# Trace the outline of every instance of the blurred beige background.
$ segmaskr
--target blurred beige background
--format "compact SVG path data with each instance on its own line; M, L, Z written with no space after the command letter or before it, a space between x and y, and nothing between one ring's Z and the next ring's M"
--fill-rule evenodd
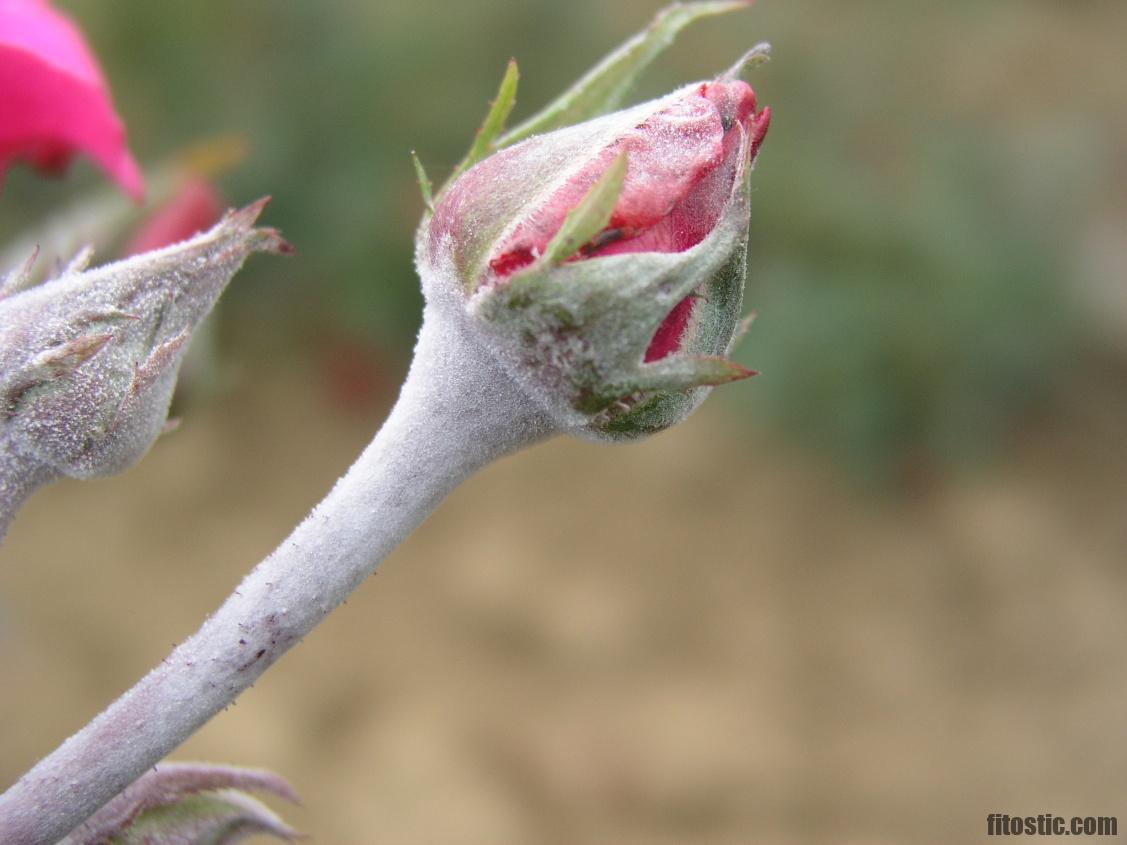
M503 461L464 484L345 606L175 756L273 768L292 780L306 804L283 814L324 845L644 843L871 845L984 841L987 813L1126 816L1127 747L1120 724L1127 702L1127 237L1127 78L1121 71L1127 9L1121 2L761 3L752 12L702 24L657 64L645 94L721 69L753 41L772 40L777 58L750 79L777 116L756 171L748 302L761 313L740 358L765 374L717 393L689 423L638 445L606 447L559 439ZM17 518L0 554L0 784L7 784L160 660L319 499L380 424L405 365L419 305L408 250L419 208L405 151L416 146L437 177L461 155L510 54L521 60L524 115L651 16L660 3L444 3L202 4L90 3L65 4L92 35L141 159L156 159L203 134L233 129L247 136L252 156L222 184L234 203L274 192L267 218L302 250L294 259L254 258L221 306L209 359L220 378L194 377L177 407L185 422L125 476L41 490ZM60 184L13 172L0 200L0 234L98 181L81 166Z

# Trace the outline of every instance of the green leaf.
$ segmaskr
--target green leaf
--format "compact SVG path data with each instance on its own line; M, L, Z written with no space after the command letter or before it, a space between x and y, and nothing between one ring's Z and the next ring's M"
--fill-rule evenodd
M745 8L749 5L748 0L714 0L714 2L674 3L660 11L648 27L625 42L582 77L567 91L538 113L503 136L496 145L497 150L509 146L532 135L581 122L611 111L619 106L636 78L663 51L670 46L681 30L696 20Z
M559 230L546 247L539 266L558 265L573 255L607 226L622 188L627 168L627 155L624 149L584 196L577 206L568 212Z

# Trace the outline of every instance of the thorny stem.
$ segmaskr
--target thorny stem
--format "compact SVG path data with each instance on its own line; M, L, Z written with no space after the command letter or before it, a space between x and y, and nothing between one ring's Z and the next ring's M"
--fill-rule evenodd
M53 845L227 706L289 648L296 644L370 575L378 563L409 534L459 482L494 459L552 434L555 429L543 412L524 395L458 321L444 319L439 309L428 305L411 369L394 409L378 434L332 491L271 555L256 567L200 630L89 724L34 767L0 797L0 842L4 845Z

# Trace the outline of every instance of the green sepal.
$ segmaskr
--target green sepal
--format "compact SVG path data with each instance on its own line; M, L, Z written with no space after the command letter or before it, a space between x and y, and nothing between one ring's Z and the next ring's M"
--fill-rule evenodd
M0 299L6 298L35 284L32 270L40 251L37 243L30 251L25 260L14 269L0 278Z
M696 294L707 300L707 306L696 308L685 356L717 356L724 352L739 314L745 259L746 216L737 208L703 243L682 253L640 253L605 256L538 269L534 267L513 276L508 282L481 292L473 302L474 317L508 349L512 363L536 361L546 363L543 398L564 397L571 410L555 405L561 416L570 416L575 427L596 426L587 433L599 436L597 415L627 396L645 390L680 390L746 376L746 371L708 364L673 364L680 354L661 367L641 363L644 353L659 325L683 297ZM562 374L557 383L551 373Z
M739 60L716 79L722 82L730 82L740 78L745 71L763 64L769 61L771 57L771 45L765 41L757 44L741 56Z
M571 432L596 439L623 439L660 431L685 418L707 394L707 387L748 377L752 372L723 358L741 315L746 260L749 190L745 140L722 166L734 168L731 198L711 234L693 248L677 253L642 252L600 256L557 264L541 260L497 284L478 291L469 304L476 322L496 340L496 346L514 374L533 367L537 375L525 383ZM657 362L644 363L643 357L656 331L676 305L690 295L698 298L678 352ZM596 214L591 219L606 225Z
M228 845L255 834L269 835L286 841L294 841L299 835L265 804L243 793L232 790L187 795L174 803L145 810L127 829L108 840L115 845Z
M643 365L632 380L622 384L608 386L624 396L641 392L664 391L683 391L698 387L713 386L729 383L754 376L757 372L728 359L717 356L695 356L673 355L659 361Z
M29 364L28 370L32 373L41 373L40 381L54 380L68 375L100 351L113 337L113 333L96 333L81 335L58 346L46 350L33 358Z
M576 404L578 410L594 415L612 408L612 413L604 415L604 419L595 421L597 426L605 425L623 412L632 410L635 403L650 394L663 393L682 393L696 388L717 386L756 376L757 372L721 356L699 356L673 355L659 361L643 364L624 380L617 383L609 382L600 385L597 392L584 393Z
M746 8L749 0L718 0L688 4L674 3L661 10L647 28L627 40L582 77L569 89L542 110L501 137L495 148L502 149L533 135L572 125L615 110L622 102L635 80L658 55L671 45L681 30L697 20Z
M229 766L221 764L165 762L153 767L100 809L79 828L63 839L58 845L230 845L254 834L264 834L291 841L302 837L267 806L250 795L247 791L265 792L294 804L301 803L292 787L281 777L269 771Z
M415 151L413 149L411 153L412 160L416 175L418 185L424 205L428 214L433 214L434 210L434 204L432 190L432 184L428 177L422 164Z
M0 388L0 418L7 419L18 413L24 404L35 399L43 390L58 386L65 390L66 379L82 365L105 347L114 338L110 332L83 335L39 353L24 367L18 378Z
M466 157L453 171L446 184L451 184L464 171L479 161L489 156L499 148L495 143L515 105L519 76L518 66L515 59L510 59L495 98L485 119L477 132L472 146Z
M742 280L744 244L737 220L733 225L720 225L701 245L681 253L630 253L598 257L552 266L538 262L505 282L483 292L475 299L474 312L493 331L508 334L508 327L521 327L521 337L542 336L551 343L562 333L580 330L592 349L599 349L604 380L613 370L632 371L659 325L680 300L701 288L707 289L720 276L733 291ZM732 315L724 339L729 336L737 315Z
M560 228L547 245L540 261L544 266L559 265L572 256L607 226L622 190L627 170L627 153L623 149L575 207L568 212Z
M58 274L59 277L82 272L88 269L95 253L94 247L90 244L86 244L77 251Z
M602 439L617 440L635 439L661 431L686 418L703 399L708 388L755 376L756 372L726 359L714 356L668 358L642 367L651 372L627 387L639 387L639 391L624 395L605 405L604 410L593 419L586 433Z

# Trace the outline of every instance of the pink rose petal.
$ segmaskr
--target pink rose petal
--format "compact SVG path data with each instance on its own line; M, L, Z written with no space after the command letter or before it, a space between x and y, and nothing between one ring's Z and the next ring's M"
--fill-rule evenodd
M746 132L750 135L750 153L753 157L766 132L770 116L769 110L756 114L756 96L748 84L738 80L707 82L633 128L604 149L512 230L489 262L489 269L501 279L532 263L559 229L568 211L574 208L623 148L628 152L628 168L623 186L607 228L572 260L625 253L686 251L701 242L713 230L731 193L730 170L719 166L728 156L736 154ZM693 312L694 297L685 297L671 311L656 332L643 358L647 362L658 360L678 351Z
M88 155L134 199L140 199L144 190L141 173L126 144L124 127L115 112L106 83L80 32L69 19L49 6L44 0L0 0L0 177L14 161L25 160L42 170L55 171L65 166L76 152Z

